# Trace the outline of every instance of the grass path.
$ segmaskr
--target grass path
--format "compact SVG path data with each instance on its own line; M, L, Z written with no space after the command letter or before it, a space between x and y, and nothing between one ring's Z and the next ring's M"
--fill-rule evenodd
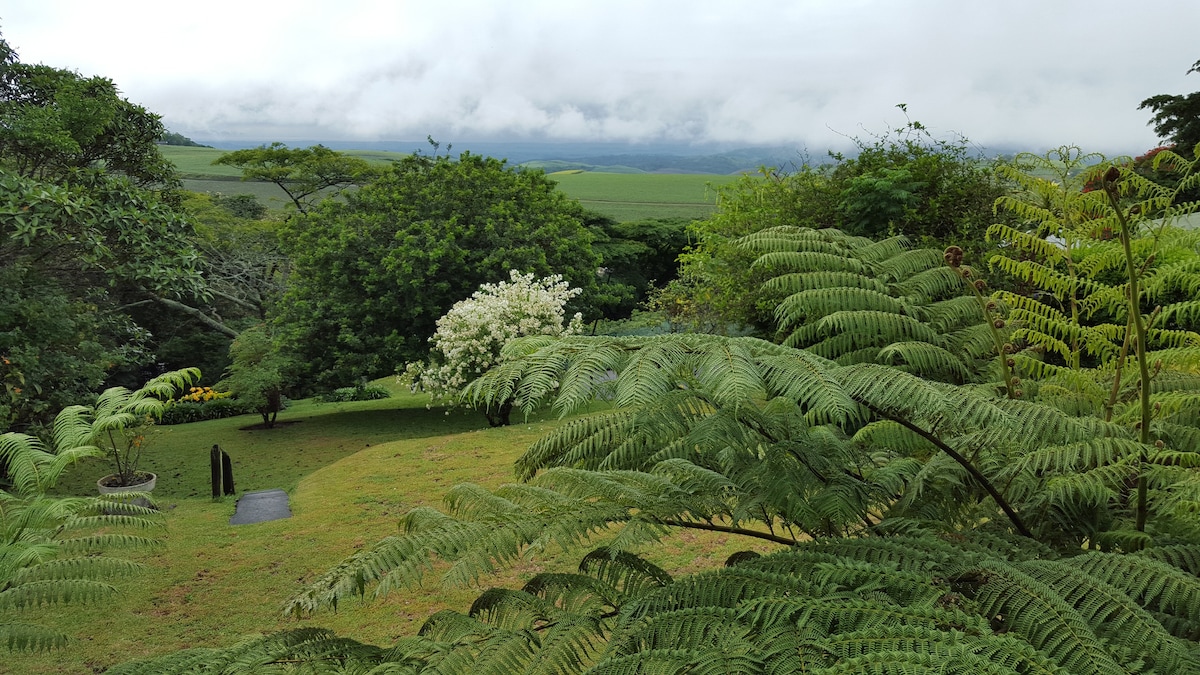
M156 493L167 514L167 538L161 550L133 554L149 568L132 579L120 581L122 595L109 605L60 607L24 612L24 619L51 624L75 636L76 641L64 650L41 655L8 655L0 661L0 674L95 673L113 664L185 648L227 646L248 635L301 626L324 626L353 639L382 645L415 631L429 614L442 608L467 609L479 589L441 587L433 577L422 586L366 603L356 601L303 620L282 617L278 609L296 591L354 551L395 533L398 516L418 505L439 506L445 489L459 482L474 482L491 488L512 479L511 464L527 446L557 423L542 419L491 430L478 414L425 410L424 398L403 394L391 399L353 404L298 404L280 417L301 422L271 431L239 431L255 419L244 417L172 427L147 459L163 475ZM233 454L239 492L276 487L288 489L294 517L260 524L229 526L235 500L213 502L207 497L208 447L217 442ZM726 536L684 532L658 546L652 556L675 574L718 566L733 550L769 548ZM546 567L566 569L578 561L578 552L527 559L484 584L513 586ZM80 466L64 488L85 489L104 467Z

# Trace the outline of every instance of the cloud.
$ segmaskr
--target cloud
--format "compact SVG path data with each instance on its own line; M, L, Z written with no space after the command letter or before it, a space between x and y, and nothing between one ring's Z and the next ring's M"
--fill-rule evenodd
M846 144L846 136L884 130L904 121L893 105L907 102L911 116L940 132L958 131L983 144L1035 147L1074 143L1106 151L1136 152L1155 144L1139 101L1156 93L1194 91L1200 78L1183 76L1197 56L1190 31L1200 23L1200 4L1150 0L1134 6L1109 0L1053 2L1025 0L986 4L939 0L900 3L883 0L730 3L702 0L672 2L533 0L519 2L293 2L286 5L218 0L199 7L166 3L15 0L3 12L3 33L24 59L112 77L130 98L163 115L168 127L195 137L258 140L299 138L344 139L483 138L805 144L814 148Z

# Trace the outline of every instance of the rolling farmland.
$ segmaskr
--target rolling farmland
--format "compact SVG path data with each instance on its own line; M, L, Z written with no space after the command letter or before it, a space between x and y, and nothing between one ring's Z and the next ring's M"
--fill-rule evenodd
M737 180L736 176L707 174L611 173L596 171L568 170L548 174L568 196L578 200L587 208L620 221L667 217L704 218L714 210L716 196L715 188ZM178 167L187 189L199 192L212 192L224 194L252 194L273 209L286 205L286 198L277 187L269 183L240 181L238 169L211 163L225 151L209 148L162 146L163 155ZM347 153L380 164L392 161L402 155L380 151L347 151Z

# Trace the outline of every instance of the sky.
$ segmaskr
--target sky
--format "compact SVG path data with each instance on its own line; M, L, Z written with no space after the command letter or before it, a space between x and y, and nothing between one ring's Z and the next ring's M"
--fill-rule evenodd
M1069 143L1109 154L1138 154L1158 144L1141 101L1151 95L1200 91L1200 74L1186 72L1200 57L1200 2L1193 0L990 0L495 0L261 1L6 0L0 7L0 32L25 63L42 63L112 79L127 98L161 115L169 130L225 147L271 141L404 141L431 136L446 143L472 140L797 147L822 153L900 126L908 119L919 121L941 138L965 137L978 146L1041 150Z

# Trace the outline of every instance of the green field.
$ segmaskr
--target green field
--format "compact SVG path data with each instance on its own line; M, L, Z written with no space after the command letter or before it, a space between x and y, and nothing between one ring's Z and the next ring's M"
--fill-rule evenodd
M53 625L74 637L70 647L45 654L11 653L0 659L0 673L30 675L94 673L114 664L192 647L230 646L248 634L319 625L359 640L385 645L406 634L412 635L430 613L447 607L465 612L480 589L444 587L435 580L371 603L345 602L338 610L299 620L282 617L281 605L316 577L352 553L396 532L399 517L416 506L440 506L443 493L454 484L470 481L490 488L512 480L512 462L535 440L559 423L543 415L494 430L479 413L426 408L428 397L413 395L391 378L380 381L396 394L390 399L356 403L296 402L279 420L294 423L272 430L244 430L260 420L255 415L158 428L146 452L145 467L160 476L155 494L166 517L165 545L159 550L116 552L140 560L148 569L130 579L117 580L120 596L100 604L22 610L20 619ZM212 501L208 496L208 448L216 442L232 456L238 492L284 487L289 493L293 518L251 525L229 526L235 500ZM688 573L719 566L732 552L750 547L763 553L777 546L725 535L687 530L653 546L652 558L673 573ZM483 584L512 586L545 569L571 570L581 554L550 551L528 557ZM94 495L96 478L108 472L104 464L91 460L71 468L59 487L62 492Z
M549 174L563 192L579 201L586 207L620 221L633 220L650 217L672 217L705 218L715 210L715 187L728 184L738 179L737 176L697 174L606 173L587 171L567 171Z
M565 194L580 201L585 207L622 222L647 218L704 218L711 214L716 206L714 188L737 180L737 176L702 174L615 173L571 170L548 174ZM188 190L226 194L252 194L273 209L287 204L285 194L272 184L239 181L240 172L232 167L211 165L224 151L215 149L172 146L161 146L164 156L176 165L184 178L184 185ZM393 161L403 155L381 151L346 151L351 155L381 164Z

